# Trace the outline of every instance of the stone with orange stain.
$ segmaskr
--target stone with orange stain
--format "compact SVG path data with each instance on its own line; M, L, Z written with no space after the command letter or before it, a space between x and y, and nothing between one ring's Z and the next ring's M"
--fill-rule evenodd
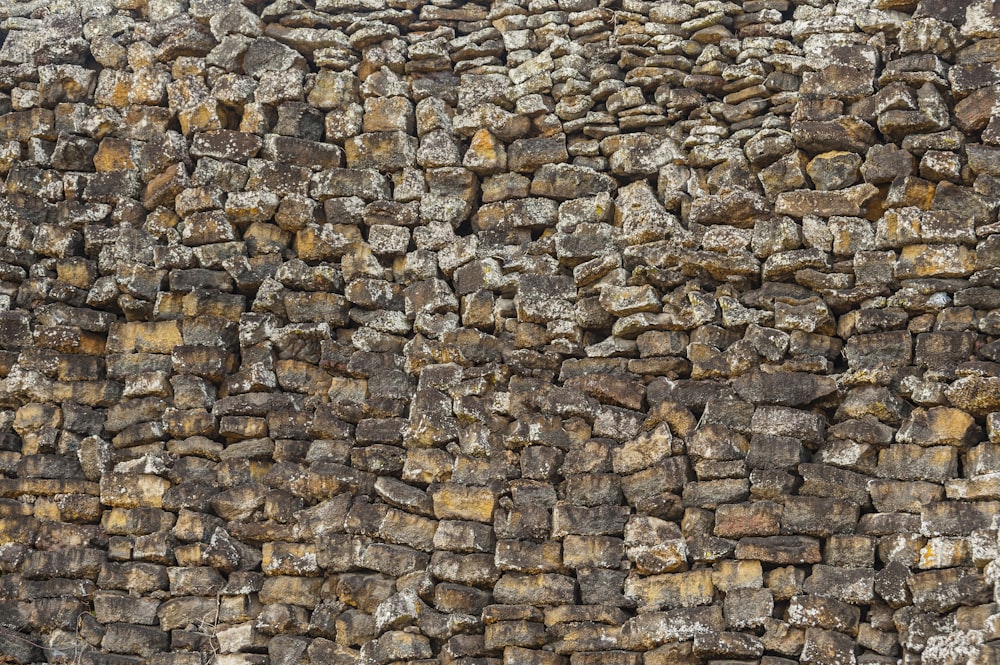
M468 486L449 482L441 485L432 495L435 516L439 519L455 519L487 522L491 520L496 503L496 498L492 490L486 487Z
M947 244L930 245L915 244L904 247L895 267L896 279L945 278L967 277L975 270L976 252L964 246Z
M107 348L109 352L132 352L168 354L177 346L184 344L178 320L155 322L132 322L112 324L109 334Z
M148 210L152 210L158 206L172 204L176 196L190 185L184 164L177 162L152 179L146 186L142 199L143 206Z
M100 355L104 353L105 347L105 340L103 335L86 331L74 326L48 326L39 328L35 333L35 345L40 348L46 348L65 353L77 353L91 355Z
M923 570L954 567L959 566L967 566L972 563L970 546L967 538L955 537L936 537L928 539L924 546L920 549L917 567Z
M63 259L56 262L56 272L58 280L77 288L84 289L89 289L92 285L97 276L97 270L94 262L76 256Z
M955 408L939 406L928 409L919 408L914 410L908 419L904 421L896 437L897 442L929 446L945 445L965 447L975 443L981 431L974 418L964 411Z
M95 169L99 172L113 171L123 169L135 169L134 152L135 146L131 140L114 137L105 137L100 143L93 160Z
M225 108L214 99L208 99L187 108L181 109L177 114L177 118L181 126L182 133L187 136L200 131L218 130L223 129L230 125Z
M923 210L930 209L936 190L936 184L915 176L905 176L895 180L889 188L885 203L887 208L894 208L914 206Z
M127 106L132 86L132 75L125 71L118 71L110 69L103 69L98 77L94 100L97 106L120 108Z
M472 136L469 148L463 159L463 165L470 170L480 175L490 175L505 170L507 161L506 150L502 142L487 129L480 129Z

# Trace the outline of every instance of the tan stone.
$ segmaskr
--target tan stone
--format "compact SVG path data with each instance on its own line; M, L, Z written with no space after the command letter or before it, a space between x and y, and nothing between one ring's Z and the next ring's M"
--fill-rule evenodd
M939 537L929 538L924 546L920 549L917 567L923 570L972 565L971 549L968 539L961 537Z
M103 69L99 75L94 98L96 105L117 108L124 108L128 103L132 82L132 77L128 72L109 69Z
M435 448L423 449L418 448L408 450L403 470L403 480L420 483L445 482L451 477L454 461L451 455L446 451Z
M641 433L634 439L627 442L621 447L612 451L612 459L615 473L630 474L645 468L673 454L674 450L673 436L667 423L662 423L650 431Z
M364 115L362 127L362 132L395 131L413 133L415 128L414 111L412 103L407 98L399 96L391 97L370 97L364 100Z
M720 505L717 510L714 534L719 537L738 538L749 536L769 536L776 535L780 532L781 506L770 502L759 501L750 503Z
M99 172L113 171L123 169L135 169L136 165L134 161L132 141L114 137L105 137L98 146L98 150L93 159L95 169Z
M385 132L372 132L360 134L345 141L345 155L348 167L352 169L362 169L371 168L387 171L396 170L415 165L417 138L400 131L387 131Z
M269 576L264 580L258 593L258 600L265 605L270 605L282 603L313 609L322 601L324 580L320 577L289 575ZM285 546L291 543L280 543Z
M185 167L180 163L175 163L154 178L147 184L143 194L142 203L149 211L161 205L172 205L177 195L181 193L189 184Z
M712 572L706 568L693 571L644 577L631 575L625 582L625 596L636 600L641 606L654 606L669 609L707 605L713 601L715 589L712 579Z
M762 567L760 562L755 560L736 561L732 560L722 560L713 564L712 579L714 586L725 593L735 589L759 589L763 587Z
M126 508L148 507L155 508L161 508L164 494L171 486L170 480L149 474L130 474L110 473L103 476L100 483L101 500L105 505Z
M952 405L975 416L985 416L989 413L1000 410L1000 377L985 377L969 376L958 379L946 390L946 394Z
M343 256L353 244L362 242L360 229L354 225L329 224L323 226L311 225L296 233L294 245L299 258L305 261L314 261L329 260Z
M931 245L917 244L904 247L895 267L895 274L898 279L914 279L931 277L938 278L968 277L975 269L976 252L964 246L954 245Z
M63 420L62 408L51 404L35 403L29 403L18 408L13 421L13 430L21 435L39 430L43 428L57 428L61 427Z
M916 409L902 425L896 436L897 441L925 446L947 445L958 446L967 446L974 443L980 430L972 416L961 410L948 407L936 407L929 409Z
M95 264L86 260L81 257L71 257L57 261L56 266L57 277L60 281L81 289L88 289L92 287L97 275L97 270Z
M307 576L318 575L320 571L317 562L317 549L315 544L303 543L272 542L263 544L262 551L262 571L268 575L280 575ZM279 600L275 602L290 602L286 600Z
M187 136L196 132L223 129L230 125L226 118L227 114L224 108L214 99L209 99L193 106L180 110L177 115L183 133Z
M913 176L906 176L901 179L895 180L891 186L885 202L887 207L892 208L913 206L923 210L930 210L936 191L936 183Z
M286 390L313 395L321 395L327 393L330 387L332 377L326 372L308 363L296 360L280 360L275 363L275 371L279 385Z
M109 333L107 349L110 352L132 352L169 354L178 346L184 344L178 320L156 322L133 322L113 324Z
M487 522L491 521L496 502L496 497L490 488L467 486L449 482L444 484L436 491L432 493L435 517L439 519L454 519Z
M799 218L810 214L822 217L841 216L863 216L868 202L878 194L878 189L872 184L867 183L833 191L799 190L778 194L774 207L777 213Z
M463 158L463 165L470 170L480 175L490 175L505 170L507 161L506 150L501 142L487 129L479 129L471 138L469 148Z
M379 535L382 539L394 544L405 545L421 550L431 552L435 549L433 542L437 527L436 521L393 508L387 511L384 519L379 528ZM438 504L435 500L435 509Z

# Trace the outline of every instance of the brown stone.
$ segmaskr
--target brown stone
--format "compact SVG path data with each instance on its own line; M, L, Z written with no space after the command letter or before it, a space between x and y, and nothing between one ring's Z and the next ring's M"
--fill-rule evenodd
M867 202L878 193L873 185L866 183L840 190L828 192L802 190L780 193L775 202L775 212L800 218L808 214L814 214L821 217L842 216L864 216Z

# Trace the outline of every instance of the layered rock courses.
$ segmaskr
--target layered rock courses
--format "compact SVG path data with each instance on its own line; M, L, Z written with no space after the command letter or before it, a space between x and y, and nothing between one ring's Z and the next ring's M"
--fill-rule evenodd
M986 665L1000 662L1000 561L1000 5L994 0L242 0L5 0L0 10L0 662L96 665L734 665Z

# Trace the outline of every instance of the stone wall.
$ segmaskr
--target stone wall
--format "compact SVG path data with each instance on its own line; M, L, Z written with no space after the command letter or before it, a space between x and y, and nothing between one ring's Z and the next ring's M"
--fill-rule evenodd
M99 665L658 665L698 663L983 665L1000 662L1000 617L994 595L1000 498L1000 6L995 0L496 0L5 0L0 14L0 662Z

